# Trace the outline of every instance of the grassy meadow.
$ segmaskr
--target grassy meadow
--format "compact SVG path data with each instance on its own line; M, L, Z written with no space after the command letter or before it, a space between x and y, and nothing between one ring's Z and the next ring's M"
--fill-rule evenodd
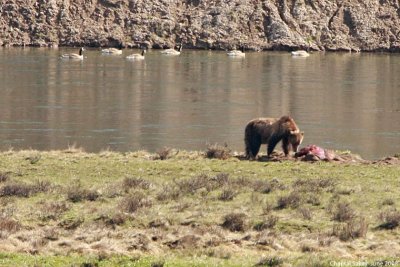
M306 162L293 160L265 161L248 161L225 153L193 152L166 149L154 154L143 151L124 153L106 151L94 154L71 148L64 151L0 151L0 266L269 266L330 266L342 262L365 262L374 267L392 261L400 261L400 211L400 160L394 156L388 161L366 162Z

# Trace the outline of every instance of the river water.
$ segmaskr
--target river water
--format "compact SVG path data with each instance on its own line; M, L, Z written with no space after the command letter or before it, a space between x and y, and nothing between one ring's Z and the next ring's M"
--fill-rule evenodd
M98 49L87 49L84 61L60 60L59 55L79 50L68 48L53 49L43 48L0 48L0 150L15 149L34 149L43 150L64 149L74 145L92 153L107 149L118 151L148 150L153 152L168 147L190 150L206 150L208 144L226 144L233 150L244 151L243 137L244 127L250 119L258 117L277 117L289 113L305 133L303 145L314 144L330 149L349 150L369 160L400 153L400 54L366 53L313 53L309 58L292 58L288 52L248 52L243 60L230 58L222 51L183 51L180 56L162 56L159 50L148 51L145 61L130 61L124 58L131 53L138 53L138 50L124 50L123 55L112 56L102 55Z

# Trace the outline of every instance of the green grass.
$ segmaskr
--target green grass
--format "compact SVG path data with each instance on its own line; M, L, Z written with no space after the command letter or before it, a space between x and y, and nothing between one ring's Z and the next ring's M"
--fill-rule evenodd
M390 230L380 229L385 213L396 214L400 201L400 164L342 163L286 161L276 162L247 161L232 157L225 160L208 159L200 152L175 151L161 159L156 155L141 151L129 153L104 152L93 154L71 149L66 151L8 151L0 153L0 266L86 266L158 266L208 266L266 266L273 264L275 259L283 266L290 264L301 266L329 266L329 260L366 260L372 262L398 256L392 251L400 251L400 246L397 241L400 235L399 227ZM231 231L222 224L227 217L240 226L241 231ZM344 216L346 211L337 207L347 202L352 216ZM243 221L239 220L228 214L243 214ZM365 218L366 226L360 223L361 218Z
M247 258L239 259L219 259L205 256L183 257L178 255L176 256L170 256L166 255L160 258L148 256L122 256L114 255L107 259L91 256L84 256L77 254L66 256L39 256L24 254L4 253L0 253L0 266L44 266L53 267L76 266L99 266L132 267L145 266L151 267L158 263L163 263L165 267L179 267L194 266L192 267L227 266L238 267L248 265L251 260Z

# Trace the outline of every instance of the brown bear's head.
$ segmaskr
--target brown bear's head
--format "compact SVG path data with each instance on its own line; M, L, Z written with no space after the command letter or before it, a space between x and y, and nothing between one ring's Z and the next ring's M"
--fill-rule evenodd
M277 122L280 128L279 130L282 131L292 134L294 134L299 133L299 129L294 120L294 119L289 116L282 116Z
M291 133L289 136L289 144L291 145L294 152L297 152L298 150L299 145L302 143L304 136L304 132L294 132L296 133Z

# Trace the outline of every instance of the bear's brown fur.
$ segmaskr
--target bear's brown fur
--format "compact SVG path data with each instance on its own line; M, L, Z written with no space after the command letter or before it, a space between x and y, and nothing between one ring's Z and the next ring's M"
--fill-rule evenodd
M290 147L296 152L304 137L304 133L300 131L295 122L290 116L283 116L280 118L260 118L251 120L246 126L245 131L245 151L247 159L255 159L262 144L268 144L267 153L268 157L270 156L278 142L282 140L282 148L286 157L289 153Z

